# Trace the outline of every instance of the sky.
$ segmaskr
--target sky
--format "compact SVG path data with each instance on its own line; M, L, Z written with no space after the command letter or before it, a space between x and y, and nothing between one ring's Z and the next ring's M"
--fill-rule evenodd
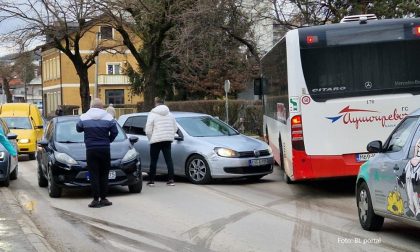
M18 20L6 20L1 22L0 23L0 37L3 37L5 33L6 33L13 30L13 29L17 27L18 23ZM8 54L14 53L17 51L16 48L13 48L13 43L7 43L1 42L2 39L4 38L0 39L0 58L1 57Z

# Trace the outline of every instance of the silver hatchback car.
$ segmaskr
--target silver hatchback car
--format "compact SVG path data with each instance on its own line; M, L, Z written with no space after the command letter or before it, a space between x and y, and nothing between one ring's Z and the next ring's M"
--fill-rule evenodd
M193 113L189 112L172 112L177 122L179 128L175 140L172 144L172 156L174 164L174 175L185 176L193 183L198 184L204 184L210 182L212 178L226 178L245 177L251 180L258 180L268 174L272 173L273 167L273 156L270 148L265 142L241 134L233 128L218 119L206 114ZM117 120L127 134L138 136L139 140L134 146L139 153L142 161L142 170L148 173L150 164L150 146L144 130L146 124L148 113L135 113L123 115ZM157 166L157 173L163 174L167 173L166 165L161 153Z
M376 155L362 165L359 171L356 184L356 193L359 218L360 223L364 230L380 230L384 221L384 217L393 219L411 224L420 227L420 109L417 110L403 119L393 131L385 143L378 140L370 142L367 147L367 151Z

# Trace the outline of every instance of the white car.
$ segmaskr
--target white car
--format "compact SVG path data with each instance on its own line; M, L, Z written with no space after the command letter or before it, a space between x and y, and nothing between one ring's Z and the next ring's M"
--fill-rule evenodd
M373 231L381 229L384 222L384 218L389 218L393 219L420 227L420 109L418 109L406 117L401 121L391 134L385 143L379 140L373 141L368 144L367 149L370 153L375 153L375 156L371 158L365 163L360 168L356 184L356 193L358 210L360 223L363 229Z

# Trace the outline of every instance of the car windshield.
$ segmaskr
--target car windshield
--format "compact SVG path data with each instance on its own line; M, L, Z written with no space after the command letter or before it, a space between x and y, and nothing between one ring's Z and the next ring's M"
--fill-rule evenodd
M11 129L32 129L32 126L30 122L28 117L5 117L3 118L10 130Z
M194 137L213 137L220 136L235 135L240 134L236 130L231 127L223 122L219 120L209 116L202 116L200 117L188 117L176 118L177 121L188 134Z
M56 140L57 142L68 143L83 143L84 141L84 134L82 131L81 133L77 132L76 127L77 121L64 121L56 124L56 129L55 134ZM122 141L126 139L125 135L120 127L117 125L118 130L118 134L114 141Z

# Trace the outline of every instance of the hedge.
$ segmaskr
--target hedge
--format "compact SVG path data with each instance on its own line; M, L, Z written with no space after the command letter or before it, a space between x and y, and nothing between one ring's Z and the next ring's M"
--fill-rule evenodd
M228 104L229 114L229 124L242 131L248 134L254 134L261 135L262 122L263 114L261 101L247 100L229 100ZM169 107L171 111L181 111L201 113L212 115L224 121L226 120L225 100L194 100L192 101L168 101L164 103ZM137 111L141 111L142 103L139 103ZM243 117L243 122L241 123L239 118Z

